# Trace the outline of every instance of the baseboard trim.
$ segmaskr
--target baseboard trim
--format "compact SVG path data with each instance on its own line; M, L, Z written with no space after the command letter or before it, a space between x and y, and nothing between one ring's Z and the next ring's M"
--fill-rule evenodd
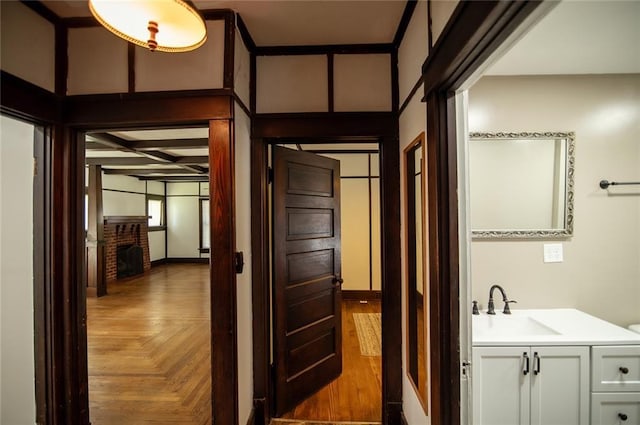
M193 257L189 258L167 258L156 260L151 262L152 267L164 264L173 263L209 263L210 258L202 258Z
M377 290L342 290L342 298L346 300L377 300L381 299L381 291Z

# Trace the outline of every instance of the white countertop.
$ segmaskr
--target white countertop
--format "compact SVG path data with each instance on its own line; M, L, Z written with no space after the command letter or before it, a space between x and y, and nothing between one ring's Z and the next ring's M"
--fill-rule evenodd
M524 310L512 309L512 315L504 315L497 305L495 315L487 315L484 310L478 315L472 315L472 346L500 346L539 345L552 346L567 345L571 346L604 345L640 345L640 334L631 331L575 309L528 309Z

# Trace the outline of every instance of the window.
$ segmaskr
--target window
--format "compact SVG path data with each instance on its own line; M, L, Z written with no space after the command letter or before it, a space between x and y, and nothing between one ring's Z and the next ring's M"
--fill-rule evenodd
M166 225L165 212L165 201L164 196L158 195L149 195L149 193L146 197L147 201L147 207L148 225L150 230L160 230L165 229Z
M200 201L200 252L209 252L210 246L210 203L209 199L205 198L201 198Z

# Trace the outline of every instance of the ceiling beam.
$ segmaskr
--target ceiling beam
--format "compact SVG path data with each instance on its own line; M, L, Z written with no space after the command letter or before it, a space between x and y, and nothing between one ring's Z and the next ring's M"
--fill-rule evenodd
M208 138L192 138L190 139L173 139L151 140L142 140L132 141L133 146L138 150L159 149L159 148L166 149L173 148L177 149L200 148L208 148Z
M182 175L187 174L184 169L174 168L169 169L167 168L140 168L136 169L126 168L119 168L115 169L103 168L103 172L106 174L117 175L146 175L150 174L167 175L176 175L174 174ZM198 174L202 174L199 171Z
M199 175L197 176L140 176L136 177L140 180L151 181L165 181L169 182L173 181L204 182L209 182L209 176Z
M181 158L161 151L141 151L137 149L136 142L129 141L107 133L92 133L91 136L99 143L124 152L134 153L163 162L176 164L190 171L201 174L205 174L209 171L205 168L197 165L189 165L178 162Z
M133 166L142 165L165 164L167 162L147 157L90 157L85 159L86 165L105 165L107 166L112 165ZM180 165L199 165L208 163L208 156L186 156L184 157L180 157L173 163Z

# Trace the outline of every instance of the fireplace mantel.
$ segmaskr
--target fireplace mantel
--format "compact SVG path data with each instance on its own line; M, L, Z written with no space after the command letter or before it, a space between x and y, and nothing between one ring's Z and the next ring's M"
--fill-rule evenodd
M144 223L148 223L148 216L104 216L104 224L129 224Z

